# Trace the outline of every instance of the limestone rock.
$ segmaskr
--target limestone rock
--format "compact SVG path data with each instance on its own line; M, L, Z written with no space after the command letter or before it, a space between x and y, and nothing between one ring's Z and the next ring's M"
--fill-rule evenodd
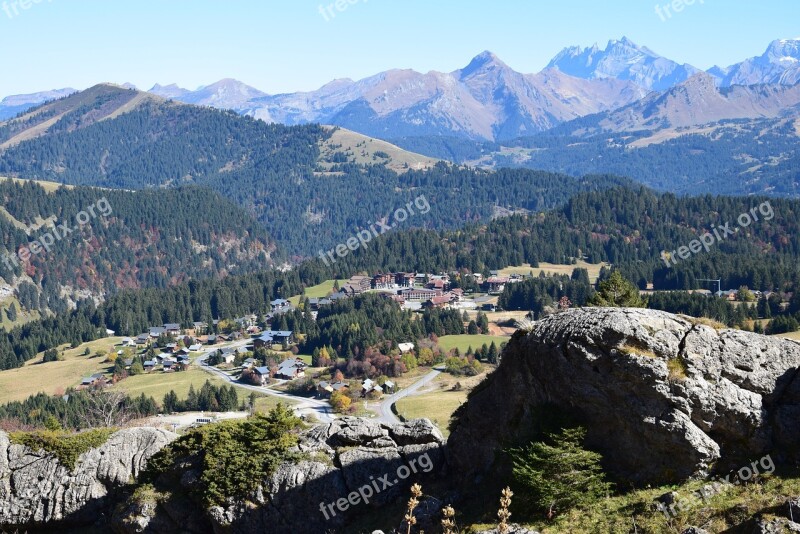
M579 415L587 428L589 444L604 454L607 467L620 478L640 484L671 482L707 474L712 465L724 470L735 468L769 452L784 456L774 460L793 461L800 450L800 428L794 423L800 415L800 381L797 377L800 360L800 344L736 330L718 331L695 320L655 310L607 308L569 310L538 322L530 333L518 332L503 354L502 363L459 414L459 422L449 440L449 458L457 471L475 477L487 472L503 445L523 437L546 407L554 405Z
M76 467L61 465L56 457L49 453L31 450L21 445L11 444L6 433L0 431L0 526L17 526L64 522L83 524L95 522L105 510L109 493L134 480L145 466L148 459L177 436L171 432L150 428L133 428L117 431L101 447L90 450L80 456Z

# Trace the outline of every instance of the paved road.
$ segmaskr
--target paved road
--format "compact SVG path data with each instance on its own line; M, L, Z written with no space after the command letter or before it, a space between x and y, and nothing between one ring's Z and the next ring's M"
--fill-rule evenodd
M333 421L335 417L332 413L330 405L326 402L320 400L300 397L277 391L261 386L257 386L241 383L226 373L214 367L210 366L204 364L210 353L215 352L216 348L199 357L196 361L200 368L210 373L218 376L239 388L254 391L262 394L281 398L294 407L295 411L301 414L313 415L318 420L325 423Z
M413 394L436 378L441 373L443 369L439 368L435 368L425 375L419 380L410 386L382 400L379 407L380 413L376 420L390 424L400 423L399 419L392 411L392 406L401 399Z

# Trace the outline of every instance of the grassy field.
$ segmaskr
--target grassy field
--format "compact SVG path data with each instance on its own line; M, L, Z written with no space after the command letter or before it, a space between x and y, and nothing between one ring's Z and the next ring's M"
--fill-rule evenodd
M442 391L406 397L396 403L397 412L405 419L428 418L440 429L445 436L450 435L447 427L451 416L460 405L466 401L468 392L463 390L461 391Z
M69 349L64 352L64 361L42 363L42 354L26 363L22 368L7 370L0 372L0 403L5 403L17 400L23 400L29 396L42 392L52 395L79 384L83 378L96 373L106 373L111 371L113 367L102 358L95 358L91 356L96 352L101 351L105 352L114 347L123 338L116 337L102 339L84 344L75 349ZM90 351L90 356L84 356L83 351L88 347Z
M321 298L326 296L332 292L335 281L333 280L328 280L318 285L306 288L304 292L304 295L309 298ZM297 295L288 299L295 307L299 302L301 296ZM349 280L339 280L340 286L345 284Z
M255 407L256 405L256 412L261 413L266 413L277 407L278 404L283 403L284 407L286 407L287 403L278 397L270 396L261 396L256 399ZM236 390L239 395L240 400L245 399L250 396L246 391L240 389Z
M174 390L180 399L185 399L192 384L198 391L208 379L217 386L225 383L222 379L193 367L186 371L170 373L157 372L128 377L112 387L123 390L131 396L138 396L143 393L147 396L151 396L159 403L170 390ZM248 394L243 390L236 390L242 399Z
M34 180L29 180L14 178L0 177L0 181L6 181L11 180L17 183L22 184L31 181L42 187L45 191L49 192L53 192L57 190L62 187L65 187L71 190L74 186L67 185L65 186L61 184L55 182Z
M776 335L779 337L783 337L789 339L800 341L800 331L796 332L781 334Z
M320 148L321 155L320 160L320 165L328 169L332 166L333 157L337 154L348 154L348 159L357 164L367 164L386 163L387 167L399 173L412 169L429 169L439 160L410 152L384 141L368 137L343 128L338 128ZM389 156L388 160L377 153L384 153Z
M470 346L476 350L484 344L490 345L493 341L497 344L498 348L502 342L506 342L511 338L499 336L479 335L452 335L439 337L439 344L444 350L449 351L457 347L462 354L466 352Z
M38 311L28 312L23 312L19 301L14 297L9 297L0 301L0 326L6 330L10 330L17 326L39 319L40 315ZM17 311L17 317L15 321L9 321L6 311L13 303L16 307Z
M584 268L588 271L590 282L595 283L603 266L608 264L590 264L580 259L575 265L563 265L541 262L539 268L532 268L528 263L521 266L512 266L499 270L500 276L509 276L513 274L527 275L533 272L533 276L538 276L542 272L549 274L564 274L571 275L575 268Z

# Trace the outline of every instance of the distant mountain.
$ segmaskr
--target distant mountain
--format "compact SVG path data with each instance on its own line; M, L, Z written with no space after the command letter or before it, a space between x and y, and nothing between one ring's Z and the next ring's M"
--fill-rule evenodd
M76 90L71 88L62 89L40 92L30 94L7 96L0 103L0 122L13 117L36 105L63 97L76 92Z
M596 44L590 48L570 47L563 50L548 64L548 68L555 68L568 75L589 80L609 78L633 82L648 90L662 91L686 80L700 70L688 64L682 65L661 56L647 48L636 44L624 36L622 40L610 40L605 49L601 50Z
M211 85L202 87L195 91L191 91L181 88L174 84L164 87L156 84L149 92L165 98L174 99L186 103L207 106L224 109L240 110L246 108L248 103L253 100L268 95L256 89L236 80L230 79L224 79Z
M726 68L714 67L708 71L717 78L719 84L723 86L740 85L773 84L793 85L800 82L800 38L796 39L788 39L776 40L771 43L763 55L751 58Z
M712 75L699 72L686 81L662 93L653 93L634 103L616 110L605 112L575 123L572 133L594 134L600 132L649 131L661 131L667 129L681 129L682 134L688 133L686 128L703 127L719 121L747 119L769 119L800 116L800 86L772 85L735 86L724 88L718 88ZM570 122L559 127L560 131L570 131Z
M267 121L293 125L314 122L336 125L382 138L427 135L451 135L482 140L506 139L533 134L574 118L627 104L643 96L644 92L632 84L615 80L580 80L551 69L534 75L520 74L509 67L491 52L482 52L464 68L450 73L432 72L423 74L410 70L392 70L355 82L348 79L336 80L313 92L269 96L236 81L226 80L194 92L187 92L175 86L157 86L150 92L184 102L229 109Z

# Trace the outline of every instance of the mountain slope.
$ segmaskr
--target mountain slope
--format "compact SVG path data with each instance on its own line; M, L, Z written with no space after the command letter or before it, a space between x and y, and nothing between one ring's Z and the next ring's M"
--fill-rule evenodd
M100 298L125 288L164 287L195 278L221 277L230 274L252 272L272 263L275 246L263 228L251 217L215 193L197 188L166 191L147 191L137 192L78 187L47 190L35 183L2 180L0 186L3 208L0 214L0 254L3 260L0 266L4 294L13 293L27 310L60 311L86 297ZM49 248L29 255L23 251L35 241L51 244Z
M637 45L624 36L621 40L610 40L604 50L600 50L596 44L590 48L570 47L563 50L548 64L548 68L555 68L571 76L587 79L602 79L611 78L633 82L646 89L659 91L667 89L687 79L700 70L688 64L681 65L659 55L645 47Z
M714 78L706 73L698 73L685 82L661 94L651 94L639 101L614 111L602 113L595 117L597 130L614 132L696 127L723 120L748 119L768 119L800 115L800 86L770 85L737 86L721 89L717 88ZM562 130L569 131L569 124L564 124ZM580 128L592 133L592 129Z
M288 252L300 256L315 255L350 239L356 231L385 220L391 224L397 211L410 204L418 206L408 216L407 227L451 228L518 210L542 210L563 202L574 192L605 187L627 181L614 178L578 180L563 176L529 171L504 171L498 174L447 165L356 134L314 125L288 127L264 122L230 112L170 102L154 96L102 85L54 104L31 110L27 123L0 124L0 141L4 132L18 142L0 147L0 174L72 184L132 189L199 185L215 189L256 217Z
M0 122L9 119L39 104L67 96L77 91L71 88L55 90L33 93L34 94L14 95L6 97L0 102Z
M773 84L793 85L800 82L800 38L796 39L783 39L773 41L762 56L750 58L742 62L724 69L716 67L708 71L717 78L719 84L723 86L740 85Z

